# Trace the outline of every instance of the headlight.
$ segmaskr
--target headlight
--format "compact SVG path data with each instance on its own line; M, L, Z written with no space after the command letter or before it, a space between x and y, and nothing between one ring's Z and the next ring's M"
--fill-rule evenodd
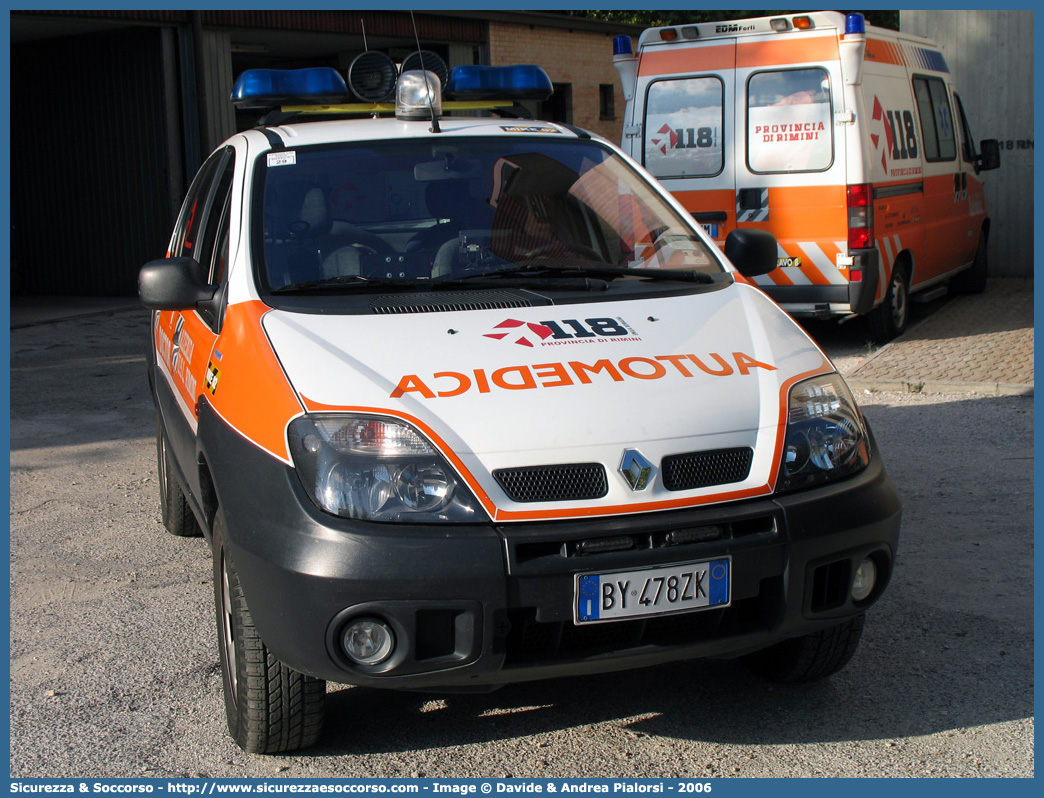
M416 523L486 521L487 516L447 462L421 434L406 423L380 417L339 414L305 416L295 419L288 427L288 439L294 464L307 492L320 508L335 515L365 520Z
M867 434L861 415L849 390L839 374L831 374L810 379L797 384L790 390L788 422L778 489L784 491L807 487L851 475L865 468L869 461Z

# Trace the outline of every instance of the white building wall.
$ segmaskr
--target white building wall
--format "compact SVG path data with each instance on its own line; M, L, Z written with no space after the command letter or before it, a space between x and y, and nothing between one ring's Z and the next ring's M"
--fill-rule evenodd
M1001 167L985 174L987 201L992 224L990 243L990 275L1033 277L1033 237L1034 51L1034 12L1030 10L933 10L900 11L901 31L931 38L939 44L954 75L976 140L995 137L1001 143Z

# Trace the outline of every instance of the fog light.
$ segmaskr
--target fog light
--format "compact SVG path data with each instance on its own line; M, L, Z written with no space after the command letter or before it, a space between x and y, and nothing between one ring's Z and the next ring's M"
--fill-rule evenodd
M852 599L857 602L862 601L869 597L873 590L876 582L877 574L877 569L873 559L867 558L862 562L857 570L852 584L851 593Z
M395 645L394 635L390 627L381 621L370 618L362 618L351 621L343 633L342 642L344 650L353 661L362 665L376 665L384 661L391 655Z

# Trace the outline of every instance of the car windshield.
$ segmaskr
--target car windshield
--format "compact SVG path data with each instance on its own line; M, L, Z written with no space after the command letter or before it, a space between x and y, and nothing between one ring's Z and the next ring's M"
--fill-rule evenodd
M590 273L608 280L629 275L704 278L723 272L721 265L688 223L621 159L597 141L544 137L468 137L355 143L306 148L266 159L259 165L255 249L261 285L273 292L329 289L357 290L366 285L432 286L434 282L535 271L543 275Z

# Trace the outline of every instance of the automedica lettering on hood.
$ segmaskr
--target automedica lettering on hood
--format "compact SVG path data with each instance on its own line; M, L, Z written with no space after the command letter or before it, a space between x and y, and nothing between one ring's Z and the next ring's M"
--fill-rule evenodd
M510 330L524 330L536 345L552 314L561 330L575 331L570 320L586 331L612 320L628 334L591 336L582 348L569 349L570 357L556 357L562 350L488 336L506 320L499 310L375 317L305 315L271 311L263 324L290 380L307 410L364 410L407 419L434 438L444 454L458 460L482 494L501 495L490 475L494 469L542 463L596 461L616 466L625 448L638 446L653 461L675 452L746 446L756 451L749 478L729 490L768 492L778 468L786 389L796 378L830 369L826 360L811 342L770 310L770 304L755 290L736 285L737 292L657 299L645 304L645 318L631 322L629 303L567 306L512 311ZM633 499L622 481L598 502L556 502L553 509L559 516L592 504L614 509L627 503L631 512L649 507ZM714 488L687 492L688 504L717 500ZM738 312L756 321L748 326L727 323ZM655 484L644 499L668 499ZM504 499L499 506L510 511L512 503ZM356 346L363 335L370 346Z

